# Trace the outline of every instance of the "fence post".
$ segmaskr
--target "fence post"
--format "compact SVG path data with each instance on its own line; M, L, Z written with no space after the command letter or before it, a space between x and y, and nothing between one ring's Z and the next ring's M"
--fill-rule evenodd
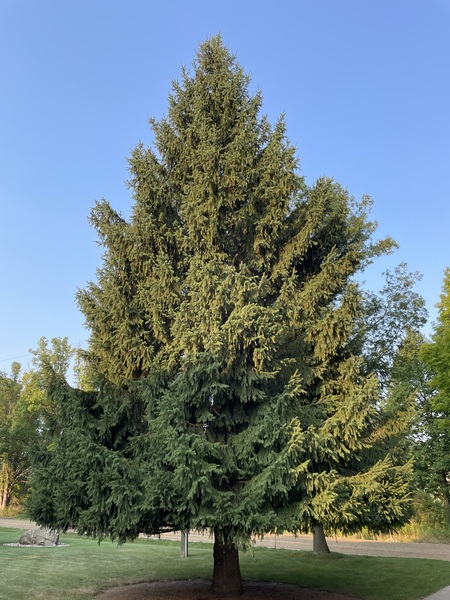
M182 530L181 533L181 557L188 557L188 530Z

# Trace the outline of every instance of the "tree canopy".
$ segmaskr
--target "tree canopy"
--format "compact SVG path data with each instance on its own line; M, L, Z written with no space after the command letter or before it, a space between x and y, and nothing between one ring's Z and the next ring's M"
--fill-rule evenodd
M27 492L32 450L44 433L46 416L57 408L50 404L47 392L49 377L58 376L64 379L69 368L70 359L75 351L69 344L67 338L53 338L50 342L44 336L39 340L37 349L29 351L33 355L32 366L23 372L20 363L13 362L10 374L0 373L0 510L8 509L12 503L19 507L23 502Z
M105 252L96 280L78 293L78 302L91 334L87 356L92 377L91 391L75 390L55 375L47 390L58 408L50 425L55 437L40 449L34 477L31 513L40 522L64 529L72 527L100 538L107 535L120 541L169 529L209 529L215 537L213 589L225 595L241 591L237 548L254 536L278 530L304 531L318 520L336 515L351 528L358 520L381 519L379 507L394 520L402 516L407 495L403 472L386 452L364 466L365 455L373 442L379 387L375 375L363 373L361 359L352 352L355 323L362 309L361 294L352 277L375 257L392 249L392 240L373 241L375 226L369 219L370 198L357 202L336 182L324 176L309 188L299 173L294 148L287 139L283 117L271 126L261 112L262 95L250 93L250 79L217 36L200 45L191 73L183 68L181 80L173 83L166 118L149 121L154 135L154 149L138 144L129 161L133 211L128 222L104 200L98 201L90 216ZM399 490L388 498L384 489Z
M26 485L29 464L26 449L33 427L29 416L20 401L21 397L20 364L15 361L11 367L11 374L0 373L0 501L0 510L4 510L15 500L23 494Z
M437 392L434 403L435 408L443 412L447 415L450 415L450 380L449 376L450 358L450 268L446 268L444 276L443 285L440 301L437 305L438 311L438 316L430 342L423 347L422 354L424 359L431 369L433 374L432 383ZM450 416L446 424L450 430Z
M422 479L424 479L424 473L428 474L426 489L433 491L441 497L448 508L450 504L450 382L449 374L450 366L450 267L445 270L440 302L437 304L438 314L431 340L421 346L420 356L428 369L429 377L427 383L432 392L428 394L427 401L424 407L426 443L423 444L423 449L419 456L422 472Z

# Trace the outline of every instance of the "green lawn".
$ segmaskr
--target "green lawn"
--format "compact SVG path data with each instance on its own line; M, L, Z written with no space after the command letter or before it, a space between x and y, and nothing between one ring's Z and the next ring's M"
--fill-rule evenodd
M61 536L61 542L69 543L70 547L48 548L29 548L7 547L4 543L17 542L20 536L19 529L0 528L0 600L91 600L98 591L118 585L152 580L210 578L212 573L212 544L190 543L190 558L180 558L180 543L155 540L140 540L120 547L107 541L100 545L95 541L72 534ZM249 552L241 554L241 569L244 580L267 580L298 584L299 586L346 592L365 600L416 600L450 584L450 562L412 559L354 557L337 554L318 558L310 552L303 552L258 548L253 558Z

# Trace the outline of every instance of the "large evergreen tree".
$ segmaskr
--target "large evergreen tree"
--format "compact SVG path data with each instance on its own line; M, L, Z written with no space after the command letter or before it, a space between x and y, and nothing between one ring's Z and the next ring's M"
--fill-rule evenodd
M108 535L121 541L168 529L209 529L214 536L213 590L224 595L242 591L237 548L253 536L280 529L305 530L333 506L361 512L378 501L373 469L339 488L339 472L370 444L370 427L378 392L376 378L362 375L359 359L352 355L349 340L362 302L351 277L376 255L389 250L392 241L371 242L374 226L368 219L369 199L356 204L338 184L323 177L310 189L298 175L296 153L286 138L282 117L273 127L260 115L261 96L249 92L249 79L217 36L200 45L192 74L184 69L170 96L167 118L151 121L155 142L154 150L139 144L130 157L130 185L135 203L129 222L102 199L90 215L105 251L96 281L78 293L78 301L91 333L87 358L95 378L90 392L74 390L55 376L49 392L60 407L52 423L55 438L40 454L35 473L31 513L40 522L64 529L72 527L99 537Z

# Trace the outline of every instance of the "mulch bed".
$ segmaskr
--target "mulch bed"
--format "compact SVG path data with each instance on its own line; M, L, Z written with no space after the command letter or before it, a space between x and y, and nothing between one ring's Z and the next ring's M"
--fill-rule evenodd
M218 597L212 594L209 581L197 579L191 580L144 583L117 587L103 592L96 596L96 600L218 600ZM268 582L244 582L244 595L236 597L227 597L228 600L359 600L353 596L338 593L302 588L293 585Z

